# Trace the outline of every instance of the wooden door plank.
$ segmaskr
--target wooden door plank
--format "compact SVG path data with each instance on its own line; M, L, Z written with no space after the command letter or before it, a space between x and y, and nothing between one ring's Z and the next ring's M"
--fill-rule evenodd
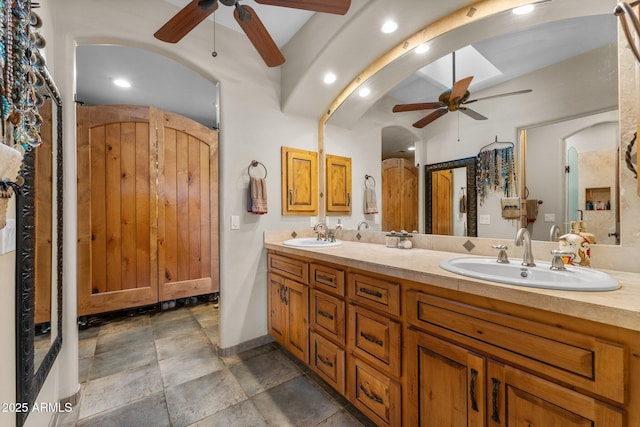
M149 159L150 154L149 145L149 125L146 123L136 123L135 136L135 210L136 266L136 287L144 287L149 286L151 266L150 267L151 241L150 237L151 231L150 188L151 180L155 181L155 177L151 177Z
M210 163L210 150L207 144L199 143L200 155L200 163L199 167L200 179L200 197L201 202L200 219L200 237L201 243L200 248L201 272L203 277L211 277L211 194L210 196L211 189L210 176L211 172Z
M196 138L188 137L189 173L188 181L189 185L188 200L188 241L189 279L198 279L202 277L200 257L201 233L200 234L201 206L200 173L200 143Z
M137 274L136 269L137 254L136 247L136 198L136 157L135 153L136 149L136 135L135 133L136 127L135 123L122 123L120 139L121 141L121 171L120 188L121 210L121 273L122 289L130 289L136 287Z
M86 261L86 265L90 267L85 283L90 283L90 294L107 292L107 253L106 220L107 211L106 204L106 130L105 126L97 126L89 131L91 136L88 138L90 162L85 173L89 176L90 187L88 188L90 199L89 203L86 207L90 213L90 238L91 258ZM83 219L83 213L79 212L79 221ZM79 178L79 185L83 180Z
M177 181L177 198L176 202L178 215L176 223L177 231L178 266L177 275L177 281L183 281L189 279L189 258L188 249L189 241L188 237L189 231L188 225L189 217L189 178L188 145L188 138L186 134L178 132L176 137L177 141L176 165Z
M106 125L106 132L106 227L107 249L106 257L107 271L107 291L116 291L122 289L121 264L122 257L121 210L120 185L121 166L120 148L120 123Z
M177 149L176 132L172 130L165 130L163 142L165 148L163 151L164 159L163 166L164 170L162 182L164 200L160 202L164 207L164 214L162 224L163 235L164 235L162 246L163 259L160 262L161 274L160 283L164 283L178 280L178 257L177 234L178 211L177 208Z

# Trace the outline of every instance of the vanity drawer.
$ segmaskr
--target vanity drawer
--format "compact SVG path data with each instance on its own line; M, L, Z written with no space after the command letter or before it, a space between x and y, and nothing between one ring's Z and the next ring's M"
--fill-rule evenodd
M598 338L554 326L536 322L510 315L478 308L454 301L421 293L416 291L408 291L407 296L407 322L421 329L457 342L544 375L611 399L621 403L625 403L626 348L619 344L608 342Z
M401 374L401 324L384 316L374 313L367 309L354 305L349 305L349 348L360 357L372 365L398 378Z
M341 394L345 396L345 383L346 379L345 366L345 351L341 348L315 332L310 333L311 353L310 364L313 371L317 373L320 377L328 383L337 391Z
M346 323L345 302L338 298L329 295L312 288L311 293L310 309L311 315L311 327L315 330L322 333L326 336L333 339L344 346L345 340L345 331Z
M398 283L391 282L383 279L371 277L364 275L355 273L349 275L349 296L351 300L357 301L363 305L377 309L395 316L400 316L400 287Z
M275 253L268 253L267 259L269 271L297 281L303 284L309 284L309 267L307 262L298 259L286 257Z
M331 267L312 263L310 266L310 284L314 287L339 296L345 296L345 290L344 271Z
M356 357L351 357L349 361L349 382L348 386L349 400L361 411L378 425L397 426L401 426L401 387L399 383L381 373L376 369Z

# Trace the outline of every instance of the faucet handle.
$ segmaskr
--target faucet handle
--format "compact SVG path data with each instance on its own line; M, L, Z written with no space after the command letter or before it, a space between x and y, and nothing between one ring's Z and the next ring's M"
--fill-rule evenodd
M495 244L497 245L492 245L492 248L497 249L499 250L498 257L496 261L497 263L501 263L505 264L510 262L509 261L508 256L506 250L509 248L505 245L501 244Z
M556 271L562 271L566 270L565 264L562 258L564 256L573 256L574 254L573 252L555 249L550 252L553 256L550 269Z

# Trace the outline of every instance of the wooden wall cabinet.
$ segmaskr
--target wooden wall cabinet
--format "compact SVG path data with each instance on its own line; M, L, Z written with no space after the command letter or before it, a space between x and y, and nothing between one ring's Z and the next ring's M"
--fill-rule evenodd
M282 161L281 165L282 169L282 215L318 215L318 153L304 150L286 147L282 147L281 155Z
M351 158L327 154L326 157L326 191L327 195L326 202L326 208L327 214L351 214L352 206L352 177Z

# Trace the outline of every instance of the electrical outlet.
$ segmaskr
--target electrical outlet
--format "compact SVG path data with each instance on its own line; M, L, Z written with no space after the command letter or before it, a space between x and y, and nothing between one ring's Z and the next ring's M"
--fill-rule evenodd
M479 215L478 218L478 224L483 225L490 225L491 221L490 216L489 214L485 214L483 215Z
M555 214L551 213L545 213L544 216L544 221L548 223L552 223L555 222Z
M313 227L316 225L317 221L317 217L315 216L310 216L310 226Z

